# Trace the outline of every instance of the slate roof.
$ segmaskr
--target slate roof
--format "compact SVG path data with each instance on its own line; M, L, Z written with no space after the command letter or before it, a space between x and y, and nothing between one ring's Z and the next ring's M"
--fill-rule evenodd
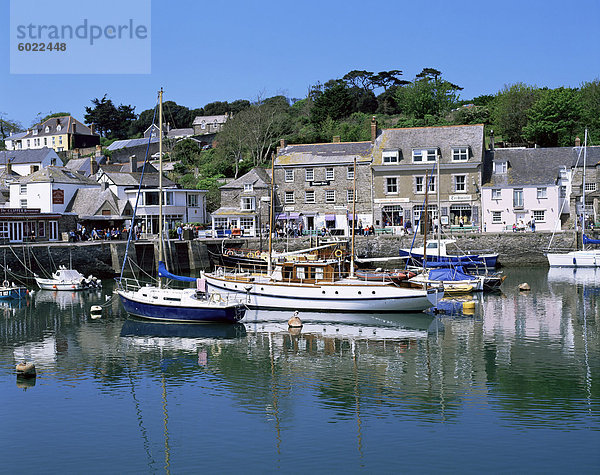
M72 171L77 172L86 176L90 176L91 170L90 157L83 157L85 158L70 159L65 166L67 168ZM94 157L99 166L103 164L107 161L105 156L101 156L99 157Z
M218 216L237 215L252 216L257 212L253 210L241 210L240 208L230 207L220 207L215 211L210 214L213 216Z
M127 173L131 172L131 164L128 162L119 163L103 164L100 168L105 172L118 173L122 172ZM156 169L151 163L147 163L145 173L158 173L157 167ZM145 162L142 160L137 162L137 169L140 174Z
M168 138L172 138L189 137L193 135L194 135L194 129L192 128L180 128L178 129L172 129L168 131L167 136Z
M49 166L22 178L17 181L21 184L36 183L63 183L85 185L99 185L98 182L91 178L86 177L81 174L72 171L65 167Z
M78 135L97 135L92 133L91 129L71 116L63 116L59 117L50 118L41 123L34 126L28 131L25 138L49 136L60 134L72 134L74 133ZM61 126L61 131L57 130L59 125ZM32 133L37 129L37 134ZM48 132L46 132L46 127L48 127Z
M78 189L66 208L66 212L73 212L80 216L94 216L102 209L107 201L112 211L112 216L121 216L123 211L128 204L128 200L119 200L109 189L93 188Z
M484 125L477 125L449 126L423 127L388 129L381 130L375 142L375 147L378 152L400 150L400 160L412 163L412 150L422 148L439 148L442 157L449 159L452 155L452 147L469 146L472 154L468 161L481 162L484 154Z
M263 168L254 168L239 178L219 187L221 189L243 189L245 184L252 184L256 188L266 188L270 186L271 181L270 172Z
M348 163L353 161L355 156L359 162L371 161L371 153L374 145L370 142L351 142L289 145L279 149L278 153L275 160L275 166L295 165L322 164Z
M148 142L153 143L159 143L159 137L153 137L149 138L145 137L145 138L132 139L118 140L110 144L106 149L112 151L116 150L143 145L147 145Z
M7 139L4 140L17 140L23 138L28 133L25 131L23 132L17 132L12 134L5 138Z
M564 167L568 169L576 166L583 167L583 147L556 147L554 148L540 148L496 149L492 154L493 162L508 161L508 168L506 174L491 173L490 177L483 186L488 187L504 187L534 185L552 185L556 183L559 176L560 169ZM587 167L599 165L600 161L600 147L587 147ZM580 151L581 155L578 162Z
M105 170L104 174L117 186L135 187L139 186L142 174L141 172L132 173L128 172L106 172ZM144 173L144 177L143 186L148 187L159 187L159 173ZM177 184L164 176L162 182L164 188L175 188Z
M44 147L39 149L14 150L4 151L0 152L0 165L5 165L8 159L11 164L17 164L40 163L49 155L56 160L56 163L63 163L56 152L51 148Z
M227 121L228 117L228 113L223 115L201 116L196 116L193 122L193 125L200 125L203 123L201 122L214 124L216 122L220 124L224 124Z

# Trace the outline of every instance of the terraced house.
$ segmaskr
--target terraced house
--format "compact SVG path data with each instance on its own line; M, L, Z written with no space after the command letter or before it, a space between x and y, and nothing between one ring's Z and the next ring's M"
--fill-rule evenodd
M412 224L419 222L425 206L426 189L428 201L427 207L430 224L440 223L444 229L456 228L477 229L481 226L481 184L484 161L484 125L479 125L454 126L389 129L378 130L372 153L373 191L373 218L376 226L391 226L398 228L406 224L409 219ZM436 167L439 163L439 174Z
M27 133L12 145L16 149L40 149L46 147L54 149L57 152L71 150L78 148L85 148L94 147L100 144L100 136L94 132L91 128L78 121L71 116L58 117L50 118L39 124L34 125Z
M324 227L334 234L346 234L351 226L354 205L356 209L356 223L365 226L372 224L371 163L373 145L372 141L344 143L335 138L334 143L299 145L289 145L282 141L275 159L274 170L278 211L276 217L279 227L293 226L305 230L320 230ZM354 181L356 175L356 195L354 191Z

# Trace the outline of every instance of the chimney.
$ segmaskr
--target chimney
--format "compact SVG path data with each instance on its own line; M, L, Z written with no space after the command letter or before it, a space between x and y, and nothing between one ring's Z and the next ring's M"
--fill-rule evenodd
M333 143L340 143L341 139L339 135L337 136L333 136Z
M89 127L92 135L96 134L95 133L95 125L93 122Z
M376 140L377 136L377 121L375 116L373 116L371 122L371 141L373 144Z
M576 137L575 142L575 147L579 147L581 146L581 142L579 137Z
M280 146L281 148L285 148L287 145L287 140L283 139L280 139Z
M95 156L97 158L101 157L102 153L101 147L100 145L96 145Z
M132 174L133 173L137 172L137 160L135 155L133 155L129 157L130 165Z
M6 164L6 172L7 178L12 172L12 164L10 160L8 160Z
M490 130L490 134L489 149L492 151L496 150L495 149L494 135L494 131L492 130Z
M90 175L94 175L99 172L99 167L98 163L95 159L94 157L90 157Z
M76 132L76 125L77 124L73 123L72 128L72 133L75 134Z

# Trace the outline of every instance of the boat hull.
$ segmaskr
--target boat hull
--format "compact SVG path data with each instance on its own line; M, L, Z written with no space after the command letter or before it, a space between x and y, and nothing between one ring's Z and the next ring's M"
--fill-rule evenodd
M495 268L497 265L498 254L473 255L449 256L426 255L426 257L428 263L446 263L458 265L461 265L466 268L473 267L479 267L484 266L488 268ZM419 265L423 266L423 254L421 254L401 249L399 252L401 257L409 257L416 261Z
M0 300L9 300L25 298L28 293L27 289L24 287L0 287Z
M205 275L208 287L211 291L236 294L243 298L248 308L309 310L335 312L412 312L424 310L432 306L425 290L410 288L402 288L391 285L339 285L335 284L309 285L291 285L279 283L234 281L213 276Z
M141 296L139 292L129 291L118 291L123 306L128 313L137 317L166 322L207 323L234 323L242 319L245 313L245 307L238 303L229 303L217 304L201 300L194 302L186 294L179 300L187 303L176 304L173 300L162 303Z
M593 250L591 251L574 251L566 253L551 253L547 254L550 267L600 267L600 251Z
M77 281L69 282L58 282L52 279L47 279L35 278L36 281L41 290L45 290L68 291L83 290L84 288L81 282L75 282Z

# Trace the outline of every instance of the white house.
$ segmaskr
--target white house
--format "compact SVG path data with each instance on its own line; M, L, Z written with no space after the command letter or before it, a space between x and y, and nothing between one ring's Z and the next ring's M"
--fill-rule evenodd
M7 168L11 171L17 173L22 176L26 176L48 166L62 166L63 162L54 149L45 147L46 148L22 150L10 150L0 152L0 170Z
M18 150L22 149L22 143L21 141L27 134L26 130L25 132L17 132L10 135L4 140L5 144L7 150Z
M492 168L491 175L481 190L484 230L488 232L512 231L515 224L516 230L532 230L528 224L534 221L536 231L553 231L561 228L561 224L567 220L570 214L569 197L571 190L571 183L573 159L573 149L568 147L561 148L501 149L489 150L492 157Z

